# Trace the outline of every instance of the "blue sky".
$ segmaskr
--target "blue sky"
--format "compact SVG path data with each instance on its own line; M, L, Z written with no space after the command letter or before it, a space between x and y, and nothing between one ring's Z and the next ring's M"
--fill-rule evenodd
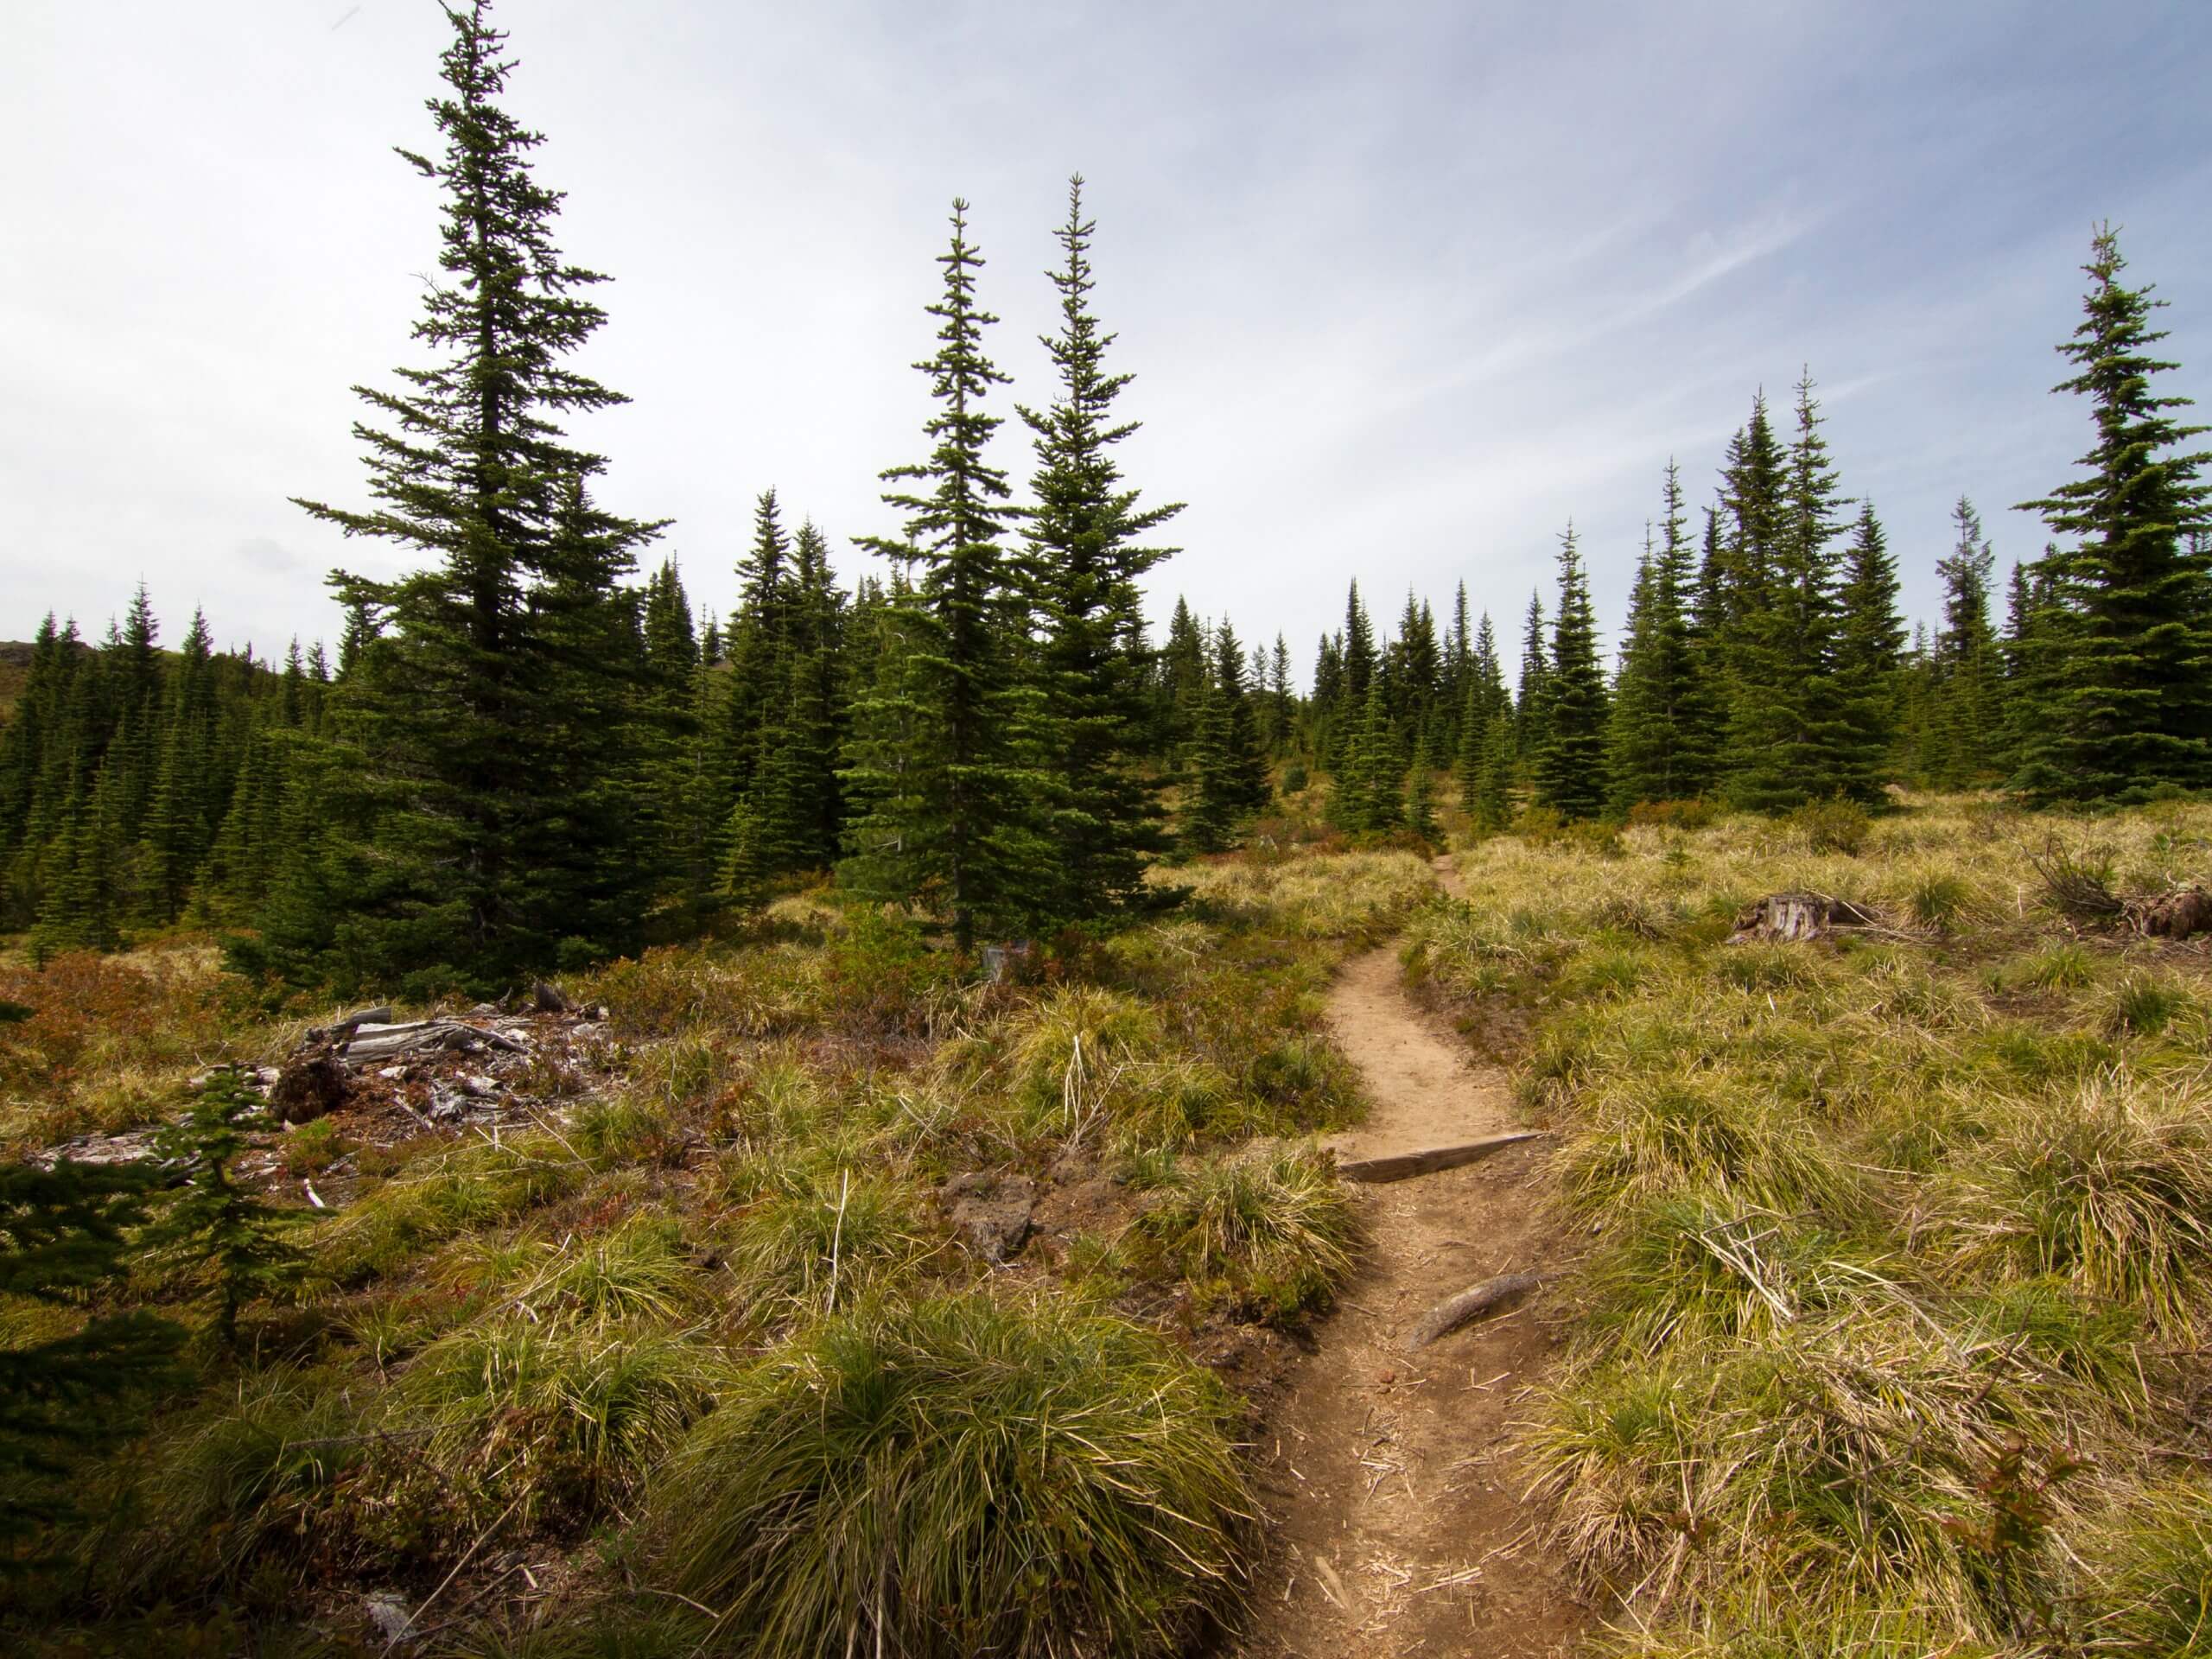
M1980 504L2003 563L2041 547L2041 526L2007 506L2063 480L2089 439L2084 410L2053 396L2093 222L2120 223L2133 274L2169 298L2173 391L2212 400L2212 6L2177 3L1187 4L711 5L667 0L505 0L518 112L546 132L540 176L568 192L563 248L617 279L601 293L613 317L582 365L635 400L583 430L613 461L604 499L675 524L667 538L696 598L725 607L755 493L769 485L829 531L848 577L866 563L847 538L891 530L874 474L919 455L931 300L949 199L966 194L1012 399L1046 400L1051 232L1077 168L1099 225L1097 304L1134 382L1126 470L1149 498L1187 502L1157 589L1307 658L1355 574L1386 626L1411 587L1445 605L1460 579L1510 641L1572 518L1610 639L1669 454L1699 502L1758 386L1779 404L1809 365L1847 490L1875 501L1905 569L1907 609L1928 615L1955 496ZM204 0L193 6L22 0L0 67L0 637L25 637L49 607L99 630L143 576L174 639L196 601L227 643L335 634L323 571L396 569L396 555L310 524L286 498L363 500L350 387L415 359L407 334L435 249L435 199L389 147L424 145L444 22L428 0ZM1021 477L1027 448L1009 425L995 458Z

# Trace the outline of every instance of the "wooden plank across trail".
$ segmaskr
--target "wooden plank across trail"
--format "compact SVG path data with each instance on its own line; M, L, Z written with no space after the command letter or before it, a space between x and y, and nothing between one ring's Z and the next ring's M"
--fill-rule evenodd
M1470 1141L1338 1164L1337 1173L1343 1180L1372 1184L1391 1182L1458 1167L1478 1160L1509 1147L1545 1136L1545 1131L1525 1131L1491 1135Z

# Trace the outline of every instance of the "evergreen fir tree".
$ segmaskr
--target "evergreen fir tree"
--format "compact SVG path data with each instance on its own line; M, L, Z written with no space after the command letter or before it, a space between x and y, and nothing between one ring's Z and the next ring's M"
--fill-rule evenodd
M110 1446L139 1430L143 1417L138 1407L172 1377L182 1332L174 1323L143 1311L96 1315L69 1334L0 1344L0 1544L10 1545L73 1511L66 1483L74 1456ZM0 1293L12 1301L73 1306L90 1291L127 1269L133 1250L135 1230L145 1220L154 1176L144 1166L81 1164L62 1160L49 1170L22 1161L0 1164Z
M1548 744L1550 733L1551 669L1545 634L1544 614L1540 594L1533 592L1525 623L1515 712L1516 744L1518 759L1524 766L1531 765Z
M1349 586L1344 624L1335 644L1336 671L1331 689L1329 728L1325 735L1323 764L1341 782L1350 763L1350 751L1363 732L1368 694L1379 670L1372 625L1362 601L1356 578Z
M966 202L954 201L943 297L927 309L941 321L938 351L920 365L939 408L924 429L934 446L926 462L888 470L883 478L926 486L927 494L894 490L883 499L906 517L904 539L869 538L861 543L920 574L887 612L902 637L886 663L898 678L855 706L856 739L844 780L859 810L841 878L861 893L905 899L940 893L961 951L971 949L979 928L1022 925L1051 910L1049 856L1035 828L1039 803L1051 788L1033 741L1037 724L1016 678L1014 629L1026 620L1004 548L1006 477L984 458L988 438L1000 422L981 407L990 385L1005 382L982 350L982 330L995 319L975 305L975 274L982 257L966 238Z
M1293 685L1290 652L1282 633L1277 633L1271 655L1267 685L1267 694L1270 713L1268 732L1271 753L1278 757L1290 753L1296 741L1297 704Z
M1880 802L1895 750L1899 719L1899 681L1905 632L1897 610L1898 575L1873 507L1863 504L1844 562L1839 588L1839 620L1833 671L1843 733L1832 758L1832 775L1838 793L1866 805Z
M352 661L378 652L378 671L355 687L354 715L372 842L357 861L377 876L332 923L326 963L426 984L454 980L492 988L563 957L620 949L633 938L650 872L632 857L623 793L634 784L630 718L639 677L633 603L619 582L659 527L601 512L585 493L604 459L564 444L557 422L623 401L565 363L605 320L582 292L602 278L562 258L550 238L561 197L532 178L528 156L542 141L499 105L510 69L484 0L447 12L454 35L441 62L448 92L430 105L442 152L406 156L444 195L442 266L450 282L431 288L415 334L440 360L403 373L401 391L358 391L383 428L362 424L372 511L300 503L317 518L433 556L435 567L391 582L337 575L336 591L376 639L349 642Z
M1060 331L1043 340L1059 377L1055 400L1045 411L1018 408L1032 435L1036 463L1030 484L1038 504L1027 516L1031 592L1044 636L1039 652L1056 797L1048 824L1060 878L1059 913L1074 919L1128 910L1143 898L1143 859L1164 845L1156 788L1145 764L1148 718L1140 581L1175 550L1145 544L1181 505L1141 506L1138 492L1124 484L1114 448L1140 427L1116 417L1115 404L1132 377L1107 370L1104 353L1116 337L1102 331L1091 309L1093 222L1084 218L1079 175L1070 181L1068 219L1056 232L1065 263L1050 274L1060 299Z
M1767 432L1763 401L1756 404L1731 477L1732 510L1738 522L1733 568L1737 600L1732 634L1736 702L1729 720L1729 793L1738 805L1757 810L1780 810L1833 792L1833 753L1846 737L1832 668L1836 626L1834 542L1840 500L1808 375L1797 384L1796 431L1785 461Z
M1612 806L1621 812L1636 802L1695 798L1711 786L1717 761L1717 709L1706 684L1688 608L1692 569L1678 468L1670 461L1665 476L1661 541L1640 573L1624 639L1611 735Z
M1184 598L1179 595L1158 664L1160 709L1156 721L1160 747L1179 754L1193 735L1208 682L1208 649L1203 629Z
M263 1103L233 1071L216 1071L192 1099L183 1116L156 1136L156 1151L166 1165L182 1173L185 1185L145 1241L155 1249L207 1274L217 1337L225 1352L237 1352L238 1313L253 1300L285 1294L296 1283L307 1259L288 1237L301 1219L301 1212L272 1205L234 1178L230 1165L249 1145L245 1120L263 1110Z
M1230 832L1237 822L1266 806L1271 797L1266 760L1244 676L1243 654L1226 617L1214 632L1213 669L1193 746L1191 791L1193 804L1185 823L1185 840L1197 850L1215 851L1226 845Z
M1944 621L1933 643L1931 696L1936 763L1929 781L1942 788L1961 788L1981 780L1994 765L1999 743L1997 706L1999 665L1996 638L1990 614L1990 588L1994 557L1971 501L1962 495L1953 510L1956 537L1953 553L1937 562L1937 572L1944 584Z
M1547 699L1547 728L1544 745L1535 758L1535 779L1537 800L1571 819L1593 818L1604 811L1609 794L1606 766L1607 695L1586 582L1571 524L1561 537L1559 606L1554 620Z
M2077 540L2050 562L2054 609L2064 613L2063 665L2053 677L2045 725L2023 766L2018 785L2039 798L2110 799L2165 785L2197 787L2212 776L2212 583L2202 543L2190 534L2204 524L2209 493L2198 473L2212 454L2181 448L2208 429L2175 417L2192 400L2156 392L2152 381L2178 366L2150 353L2164 333L2149 327L2152 312L2166 303L2120 281L2125 267L2114 232L2105 226L2094 238L2083 321L2060 350L2079 372L2054 389L2088 398L2097 435L2079 477L2021 506L2040 512L2055 533Z
M1332 802L1332 816L1339 826L1355 834L1385 835L1403 825L1407 760L1379 675L1370 679L1357 734L1349 743L1345 763Z
M1503 830L1512 819L1512 791L1517 767L1517 753L1513 720L1510 713L1502 709L1491 714L1482 744L1479 772L1471 814L1477 827L1486 832Z

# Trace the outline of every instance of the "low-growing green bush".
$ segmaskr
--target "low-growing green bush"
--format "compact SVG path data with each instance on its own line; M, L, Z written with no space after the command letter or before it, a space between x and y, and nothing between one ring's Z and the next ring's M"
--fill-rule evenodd
M1243 1535L1251 1512L1232 1440L1233 1408L1218 1383L1156 1337L1124 1321L1041 1299L1005 1303L976 1293L906 1305L864 1307L823 1320L735 1378L655 1484L646 1523L651 1568L663 1585L721 1615L706 1649L760 1659L886 1652L916 1659L960 1659L980 1653L1163 1656L1179 1653L1230 1601L1244 1565Z

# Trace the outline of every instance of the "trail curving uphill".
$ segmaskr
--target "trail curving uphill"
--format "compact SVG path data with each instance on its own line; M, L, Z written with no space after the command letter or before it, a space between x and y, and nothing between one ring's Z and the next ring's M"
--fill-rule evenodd
M1370 1236L1362 1265L1274 1414L1262 1465L1277 1550L1255 1591L1254 1623L1242 1651L1251 1659L1402 1659L1405 1655L1537 1656L1563 1651L1586 1616L1533 1537L1539 1512L1520 1501L1522 1482L1505 1453L1525 1388L1548 1363L1554 1343L1529 1301L1410 1352L1406 1339L1435 1305L1484 1279L1543 1265L1557 1250L1541 1205L1541 1150L1522 1145L1463 1167L1358 1190ZM1461 1046L1407 998L1394 946L1383 946L1350 963L1333 988L1328 1014L1336 1040L1361 1071L1372 1106L1367 1124L1335 1141L1340 1160L1368 1159L1502 1134L1519 1127L1504 1073L1471 1063ZM1456 895L1458 876L1440 859L1439 879Z

